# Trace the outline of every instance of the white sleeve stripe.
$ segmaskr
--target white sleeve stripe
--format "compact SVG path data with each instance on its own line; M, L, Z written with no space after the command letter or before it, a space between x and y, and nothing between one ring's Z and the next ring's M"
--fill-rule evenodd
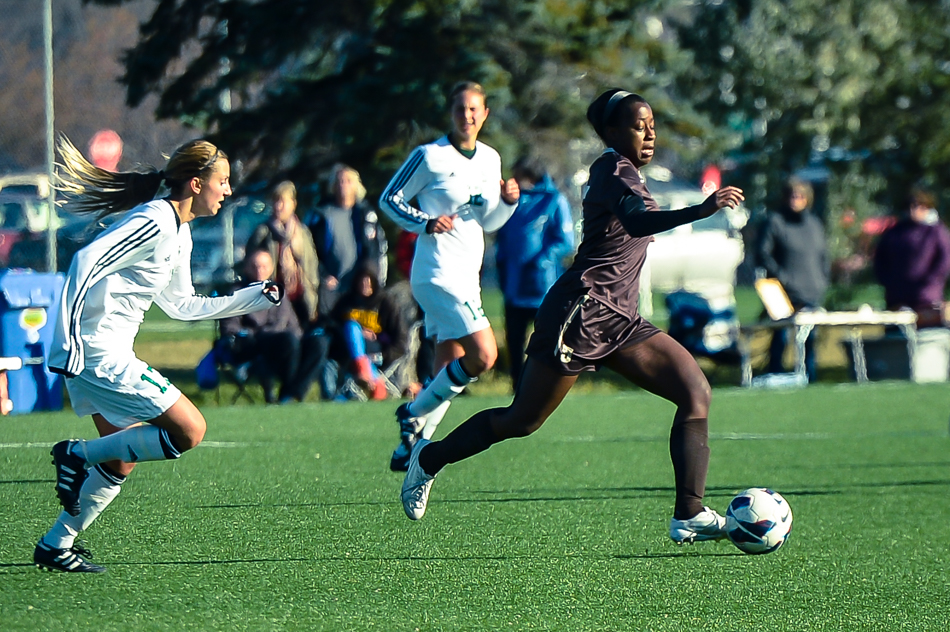
M101 272L109 265L125 254L156 236L159 232L158 226L151 220L146 220L146 224L134 232L127 241L115 245L106 252L93 267L77 291L76 297L70 320L70 351L67 356L66 369L72 373L77 374L82 370L83 359L81 337L81 315L84 309L86 295L89 289L99 281L102 276Z
M425 157L424 151L418 147L397 173L383 194L383 201L389 205L397 215L413 223L420 224L429 220L429 216L411 205L400 194L403 188L413 176Z
M424 157L424 155L421 149L417 149L402 168L395 176L389 188L390 191L396 191L401 190L412 176Z
M148 223L139 229L129 237L127 241L117 244L110 249L99 261L94 268L104 268L120 258L128 252L139 246L158 234L159 230L157 225L151 220L147 220ZM111 258L105 258L111 254Z
M152 219L146 219L146 223L138 229L125 241L116 244L104 253L92 268L78 288L69 323L69 349L65 369L72 374L78 374L82 369L83 358L81 336L81 315L84 309L85 297L89 289L99 281L103 270L127 253L145 243L159 234L159 228Z

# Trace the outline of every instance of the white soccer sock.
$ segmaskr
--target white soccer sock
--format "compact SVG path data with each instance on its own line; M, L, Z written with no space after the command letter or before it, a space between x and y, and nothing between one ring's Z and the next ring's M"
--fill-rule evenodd
M182 455L170 439L166 430L150 424L125 429L119 432L88 441L81 441L81 450L89 466L113 460L118 460L130 463L175 459Z
M68 549L72 547L79 532L86 530L101 513L117 496L121 490L121 484L126 477L117 478L99 467L94 467L89 470L88 475L80 490L80 502L81 510L79 516L72 516L63 510L57 520L49 531L42 539L44 543L51 547L59 549Z
M441 369L428 385L419 393L414 401L410 403L408 409L413 416L426 416L433 411L441 404L450 400L465 390L466 386L478 378L469 376L462 367L460 359L456 359Z
M421 432L423 439L431 440L439 424L443 418L451 404L451 400L443 402L426 416L426 422Z

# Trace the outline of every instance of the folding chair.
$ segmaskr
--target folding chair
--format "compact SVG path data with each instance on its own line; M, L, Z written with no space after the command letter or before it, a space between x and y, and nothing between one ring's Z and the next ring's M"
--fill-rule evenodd
M415 360L420 346L420 331L424 322L420 320L413 323L410 327L408 334L408 348L405 354L396 359L385 367L381 366L383 359L381 353L369 354L370 360L376 367L389 395L395 398L401 398L404 390L414 379ZM347 372L342 374L342 382L338 389L338 394L343 395L347 400L366 402L369 398L353 376Z
M256 359L239 363L235 363L230 350L221 345L220 324L215 327L215 338L212 348L202 359L196 368L199 388L215 391L214 398L215 402L220 404L221 396L221 375L236 387L236 392L229 403L234 406L242 396L251 404L257 403L247 389L250 380L254 374Z

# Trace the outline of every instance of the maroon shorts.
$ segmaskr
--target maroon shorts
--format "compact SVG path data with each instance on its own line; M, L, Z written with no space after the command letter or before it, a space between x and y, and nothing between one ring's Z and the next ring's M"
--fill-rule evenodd
M610 355L616 351L641 342L661 331L638 315L633 320L589 296L549 295L544 301L536 316L535 329L526 350L528 356L554 368L563 375L575 375L585 371L597 370Z

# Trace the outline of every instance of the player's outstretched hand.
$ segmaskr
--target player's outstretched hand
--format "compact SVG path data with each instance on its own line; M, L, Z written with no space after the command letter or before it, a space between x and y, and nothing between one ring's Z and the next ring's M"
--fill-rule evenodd
M263 285L262 292L268 300L274 304L279 304L284 294L284 289L281 284L271 281L266 281Z
M500 181L501 193L501 197L504 202L510 205L516 204L520 197L520 188L517 182L514 178L509 178L507 181L503 180Z
M702 203L703 213L705 217L711 216L719 210L725 207L735 208L745 199L742 190L737 187L731 186L727 186L719 189L712 194Z

